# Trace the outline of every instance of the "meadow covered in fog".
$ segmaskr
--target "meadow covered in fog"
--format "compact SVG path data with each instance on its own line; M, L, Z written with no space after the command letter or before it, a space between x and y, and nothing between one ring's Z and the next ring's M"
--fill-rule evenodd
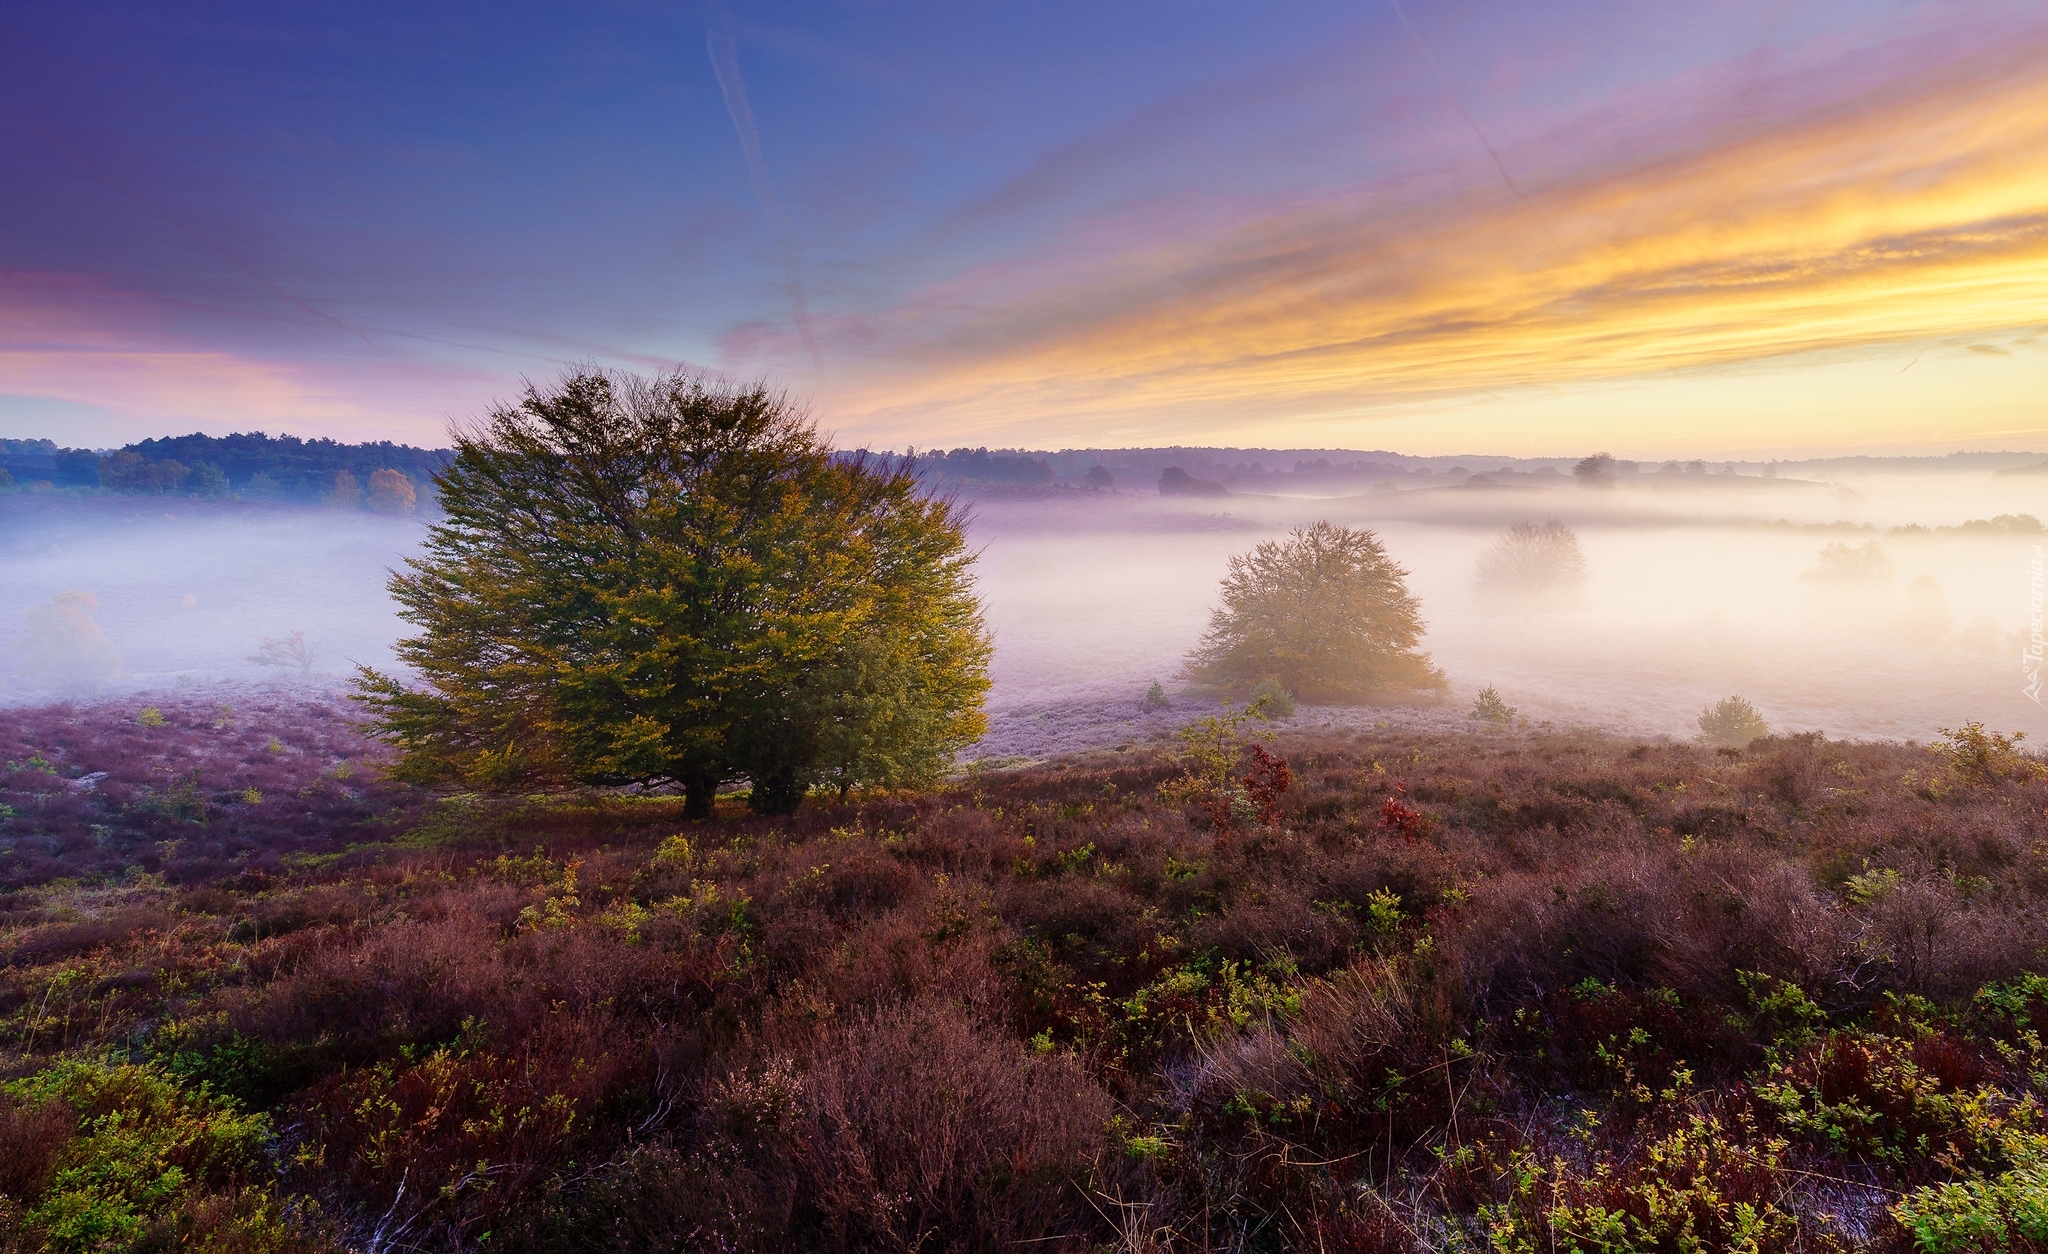
M1430 627L1423 645L1449 674L1453 689L1427 721L1460 721L1478 688L1493 684L1528 720L1687 736L1702 705L1735 692L1750 698L1778 730L1824 730L1834 736L1921 739L1965 720L2048 734L2048 713L2021 693L2020 653L2029 627L2029 564L2041 534L1965 528L1970 521L2041 513L2048 476L1929 470L1840 474L1824 478L1649 474L1607 490L1485 483L1328 497L1245 495L1164 499L1140 484L1105 493L1054 489L987 494L974 503L980 586L995 641L992 749L1033 751L1135 737L1184 720L1141 701L1147 685L1160 680L1183 712L1198 699L1176 684L1179 659L1200 636L1229 555L1315 518L1376 529L1407 569ZM0 621L15 641L2 682L11 702L62 697L24 643L34 614L65 592L91 593L94 621L121 662L105 693L249 682L339 684L357 662L389 667L391 642L404 630L384 589L387 572L415 550L426 523L313 508L18 496L7 502ZM1557 518L1577 533L1589 576L1576 600L1537 610L1483 604L1473 585L1478 559L1515 522ZM1813 579L1824 547L1876 543L1889 570L1864 581ZM257 664L264 642L305 632L311 668Z

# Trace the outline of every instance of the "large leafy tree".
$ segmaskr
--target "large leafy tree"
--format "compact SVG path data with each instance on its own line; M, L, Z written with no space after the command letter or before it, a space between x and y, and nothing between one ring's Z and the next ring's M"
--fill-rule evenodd
M1406 591L1406 571L1392 560L1374 532L1321 522L1295 529L1285 541L1268 541L1231 558L1221 590L1223 605L1213 612L1209 630L1187 661L1191 677L1241 694L1269 677L1307 700L1341 703L1446 686L1443 673L1415 648L1424 630L1417 600Z
M457 433L454 460L435 477L444 519L431 528L425 551L389 584L405 619L420 630L396 648L418 685L363 668L357 693L399 751L398 774L494 791L573 783L682 789L690 815L705 816L720 785L746 780L757 810L790 811L812 786L892 786L927 782L982 731L990 645L973 589L960 509L924 491L913 468L861 455L836 453L802 414L766 386L720 387L685 372L650 378L581 370Z

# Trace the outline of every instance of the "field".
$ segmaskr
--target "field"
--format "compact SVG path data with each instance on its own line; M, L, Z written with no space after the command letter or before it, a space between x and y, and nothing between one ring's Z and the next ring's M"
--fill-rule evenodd
M606 1249L2038 1250L2047 1247L2048 789L2036 760L1969 730L1937 748L1779 736L1737 751L1565 731L1198 724L1186 734L1009 770L974 768L935 794L808 806L792 819L683 823L673 800L579 793L504 801L427 796L376 781L377 756L332 702L253 691L0 711L0 1058L0 1241L15 1249Z

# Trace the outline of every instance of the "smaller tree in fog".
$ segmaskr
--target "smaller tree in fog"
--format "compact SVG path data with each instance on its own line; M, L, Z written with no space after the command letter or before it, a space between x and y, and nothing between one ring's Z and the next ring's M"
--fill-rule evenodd
M387 468L374 471L368 478L368 492L364 504L372 512L395 515L408 515L414 511L417 501L417 493L411 480L402 471Z
M1525 520L1514 525L1479 557L1475 583L1482 600L1500 609L1552 607L1577 596L1587 581L1587 565L1575 533L1558 518L1539 523Z
M316 656L303 630L299 630L281 638L264 637L257 652L249 656L248 660L259 665L299 669L302 674L309 673Z
M1406 590L1407 571L1392 560L1374 532L1318 522L1231 558L1222 587L1223 606L1214 611L1208 631L1188 660L1189 676L1236 694L1247 693L1269 678L1307 701L1343 703L1447 686L1445 677L1416 647L1424 629L1417 600Z
M1609 488L1615 486L1616 460L1611 454L1603 452L1582 459L1573 468L1573 475L1582 487L1597 488Z
M361 484L350 470L343 469L335 473L330 482L330 487L324 501L331 507L351 510L359 508L362 502Z
M1701 741L1714 747L1740 748L1769 735L1768 725L1759 712L1741 696L1731 696L1703 710L1697 720Z
M1895 571L1889 556L1877 541L1873 540L1854 547L1842 542L1831 542L1818 552L1815 565L1800 574L1799 579L1810 584L1841 589L1889 583Z
M97 599L91 592L68 591L57 594L48 604L29 611L21 658L30 682L37 687L64 692L92 691L121 672L122 658L96 623Z

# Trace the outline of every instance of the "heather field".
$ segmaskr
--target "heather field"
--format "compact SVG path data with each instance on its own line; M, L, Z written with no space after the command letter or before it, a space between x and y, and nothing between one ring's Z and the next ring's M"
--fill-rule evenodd
M1971 728L1933 747L1781 735L1736 751L1563 730L1450 731L1429 712L1239 724L1150 706L1123 744L1007 770L983 762L927 796L870 796L772 821L723 802L716 820L686 825L674 799L579 792L501 800L427 795L377 781L378 754L318 692L251 689L0 711L0 1243L10 1249L415 1250L2039 1250L2047 1247L2048 792L2038 760Z

